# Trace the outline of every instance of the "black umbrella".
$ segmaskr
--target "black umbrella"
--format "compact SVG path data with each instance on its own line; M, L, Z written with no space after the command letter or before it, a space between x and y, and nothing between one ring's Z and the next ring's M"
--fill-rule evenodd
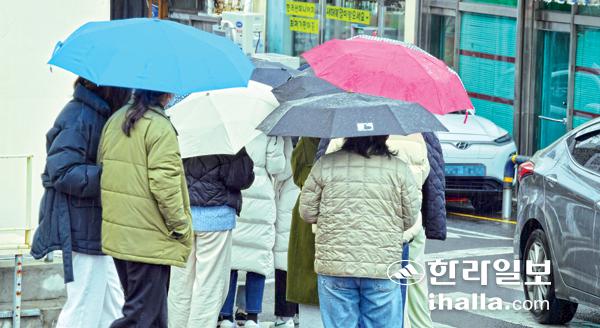
M301 73L299 71L291 68L283 64L277 62L273 62L254 58L252 60L255 68L252 74L251 79L252 80L265 84L275 88L287 82L291 78Z
M448 131L434 115L417 103L411 103L385 98L353 93L339 93L329 95L312 97L291 101L284 103L277 108L259 125L258 129L271 136L301 136L325 138L353 137L379 135L406 135L423 132Z
M287 101L295 100L310 97L330 94L344 92L343 90L338 88L330 83L309 73L303 73L292 78L285 83L273 89L272 92L280 103Z

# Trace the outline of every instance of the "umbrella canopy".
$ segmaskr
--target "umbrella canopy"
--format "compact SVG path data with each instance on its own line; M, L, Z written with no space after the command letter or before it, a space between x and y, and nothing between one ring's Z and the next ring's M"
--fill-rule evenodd
M100 85L152 90L180 94L184 94L197 91L246 86L253 69L252 63L233 42L223 37L201 31L193 27L166 20L143 18L86 23L74 32L63 42L58 42L49 64L60 67Z
M474 108L461 81L457 74L448 68L446 64L414 46L409 47L382 41L382 39L355 38L348 40L331 40L303 54L303 56L311 66L316 75L345 90L406 101L419 103L432 113L441 114Z
M353 137L379 135L407 135L420 132L447 131L435 116L418 104L399 101L385 98L353 93L339 93L323 96L318 96L286 102L273 111L257 128L271 136L303 136L325 138Z
M343 90L322 79L310 74L303 73L303 74L296 76L292 78L284 84L273 89L272 92L280 103L287 101L295 100L310 97L330 94L344 92Z
M283 64L277 62L273 62L254 58L253 57L252 61L255 66L255 68L251 76L251 80L252 80L265 84L269 85L274 88L279 86L287 82L291 78L301 73L299 71L291 68Z
M256 127L262 120L278 106L278 102L270 92L271 88L266 85L251 81L247 88L231 88L191 94L181 101L166 111L178 133L181 154L183 158L217 154L234 154L260 134Z

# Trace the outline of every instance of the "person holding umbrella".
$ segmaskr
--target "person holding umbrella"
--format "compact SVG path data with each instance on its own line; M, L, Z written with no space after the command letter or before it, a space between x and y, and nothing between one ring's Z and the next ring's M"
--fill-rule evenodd
M47 159L42 179L44 194L41 202L39 224L33 239L31 255L38 260L53 250L62 250L67 299L58 318L57 327L86 327L97 328L106 327L120 316L120 309L123 303L123 295L112 259L102 253L100 240L101 232L100 176L103 169L95 161L102 128L112 113L127 103L131 95L131 90L124 88L99 86L79 76L74 85L73 99L64 107L46 136Z
M113 257L125 295L125 304L123 308L123 317L113 322L110 328L129 327L167 327L167 295L171 266L185 267L192 245L192 227L189 197L175 130L163 110L173 95L162 91L136 90L133 103L122 108L111 117L104 128L98 154L98 162L103 168L101 183L103 212L102 219L102 250Z
M402 295L400 286L388 277L388 268L402 258L405 231L414 225L420 206L418 187L408 166L405 162L395 157L396 153L390 151L386 143L388 136L347 137L340 151L324 155L314 166L301 192L300 212L305 222L318 224L315 239L315 270L318 275L318 288L322 319L325 327L402 327Z

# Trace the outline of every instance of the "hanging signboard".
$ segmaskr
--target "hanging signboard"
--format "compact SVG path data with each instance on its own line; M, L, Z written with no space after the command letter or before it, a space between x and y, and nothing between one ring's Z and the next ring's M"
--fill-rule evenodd
M362 10L342 7L336 6L326 6L326 18L329 19L342 21L356 23L360 24L369 25L371 20L371 15L370 11L366 10Z
M316 13L316 5L317 4L313 3L294 1L286 1L286 14L290 16L298 16L314 18Z
M292 31L305 33L312 34L319 34L319 23L318 19L305 18L301 17L290 17L290 30Z

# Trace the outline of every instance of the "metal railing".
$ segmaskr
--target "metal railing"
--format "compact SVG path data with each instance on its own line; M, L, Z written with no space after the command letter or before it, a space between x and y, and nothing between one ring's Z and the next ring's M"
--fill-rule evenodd
M17 232L24 231L24 241L15 245L0 245L0 250L4 251L17 250L21 250L26 251L30 249L31 244L32 222L32 169L33 155L0 155L0 160L15 159L25 159L26 163L26 179L25 184L26 188L25 195L25 227L6 228L0 229L0 232Z

